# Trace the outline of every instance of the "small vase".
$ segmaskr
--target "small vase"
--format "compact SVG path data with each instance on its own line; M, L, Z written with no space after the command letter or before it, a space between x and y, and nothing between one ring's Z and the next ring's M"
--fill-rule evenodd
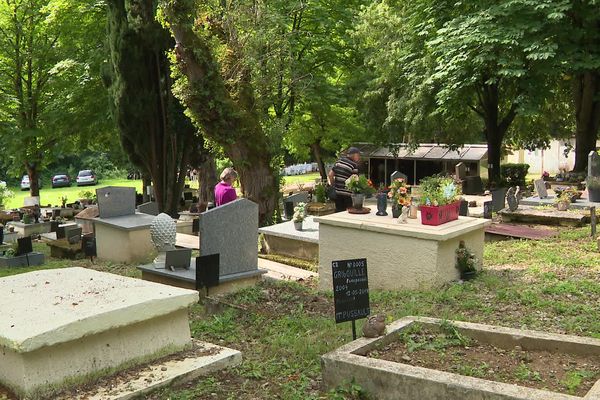
M385 193L379 193L377 196L377 208L378 212L375 214L378 216L387 216L388 214L386 210L387 208L387 194Z
M399 218L402 212L402 206L394 204L392 207L392 217L395 218Z
M365 195L363 194L353 194L351 195L352 203L352 208L356 209L357 210L362 210L363 208L364 201Z
M567 211L569 207L569 203L565 201L559 201L557 204L557 210L560 211Z
M294 222L294 226L295 230L300 231L304 230L303 229L303 222Z
M408 218L413 219L417 219L418 213L418 206L414 204L413 203L410 207Z

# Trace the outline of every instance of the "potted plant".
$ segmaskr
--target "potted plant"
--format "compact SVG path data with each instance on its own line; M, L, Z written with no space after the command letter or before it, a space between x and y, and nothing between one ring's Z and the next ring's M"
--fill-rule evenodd
M456 255L456 267L459 271L461 280L465 281L473 279L477 273L477 269L478 261L474 254L466 247L464 241L460 241L459 246L455 251Z
M420 204L421 216L422 224L436 226L454 220L458 219L460 208L460 200L461 192L460 187L453 178L445 176L433 176L422 179L420 183L420 192L421 190Z
M354 174L347 179L345 183L346 188L352 192L352 208L359 210L363 209L364 200L366 195L370 195L374 193L375 189L374 189L371 181L364 176L361 176Z
M14 196L14 193L7 187L6 182L0 181L0 210L3 210L6 204L5 203L6 201Z
M557 208L558 211L567 211L571 203L571 194L566 190L565 190L555 200L555 204Z
M22 222L25 224L31 224L32 222L32 217L30 213L29 212L25 212L23 215Z
M387 196L391 199L392 205L392 214L393 218L397 218L401 215L403 207L410 207L411 203L410 194L410 186L406 184L405 180L402 178L397 178L392 182L390 186L390 190Z
M81 191L79 194L80 198L79 201L82 206L84 206L92 204L94 200L95 196L95 194L90 191Z
M588 200L591 202L600 202L600 177L596 176L588 176L586 180L586 185L588 192Z
M68 199L66 196L62 196L61 199L61 208L66 208L66 206Z
M294 228L299 231L302 231L303 227L303 221L305 220L306 216L306 204L304 203L299 203L294 207L294 211L293 218Z

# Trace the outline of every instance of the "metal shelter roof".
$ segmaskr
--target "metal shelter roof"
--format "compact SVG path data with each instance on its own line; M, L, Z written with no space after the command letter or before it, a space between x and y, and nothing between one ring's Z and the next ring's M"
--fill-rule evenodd
M383 147L368 143L357 143L352 146L359 148L365 158L387 158L391 159L432 160L467 161L480 161L487 158L487 146L480 144L471 144L465 145L456 150L450 150L445 144L421 144L415 150L410 150L408 146L404 144L399 145L396 156L388 147Z

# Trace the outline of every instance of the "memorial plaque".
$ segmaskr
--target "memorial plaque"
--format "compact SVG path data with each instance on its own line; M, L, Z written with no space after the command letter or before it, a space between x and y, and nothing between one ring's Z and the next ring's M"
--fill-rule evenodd
M196 258L196 290L203 288L211 288L219 285L219 281L220 271L219 267L220 263L220 254L212 254L214 255L201 256Z
M84 236L82 239L82 246L84 253L86 257L96 257L97 255L96 246L96 242L95 237L89 236Z
M539 199L544 199L548 197L545 180L539 179L534 181L534 183L535 189L538 194Z
M461 200L459 212L460 217L461 216L468 216L469 213L468 208L469 202L466 200Z
M368 279L367 270L367 259L355 259L353 260L344 260L332 262L332 270L334 295L335 317L336 323L351 321L358 319L366 318L370 313Z
M483 217L486 219L492 219L493 206L493 202L491 201L487 201L483 203Z
M18 238L17 241L18 245L17 252L17 256L28 254L33 252L32 241L31 237L26 237L22 238Z
M65 230L66 238L69 244L76 244L80 242L81 242L82 228L74 226L73 227L69 227Z
M191 249L178 249L176 250L171 250L166 252L165 261L165 268L170 270L179 269L190 269Z

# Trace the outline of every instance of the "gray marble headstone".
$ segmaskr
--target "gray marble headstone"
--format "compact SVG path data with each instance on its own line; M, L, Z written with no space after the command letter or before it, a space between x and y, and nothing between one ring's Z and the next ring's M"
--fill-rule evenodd
M300 192L296 194L294 194L284 198L283 202L289 202L293 203L308 202L309 198L308 192Z
M534 183L535 189L538 194L539 199L544 199L548 197L545 181L541 179L539 179L534 181Z
M200 252L201 256L220 254L220 276L258 270L258 205L252 201L242 198L205 212L200 215L199 220Z
M600 176L600 155L595 151L591 151L588 156L588 176Z
M407 175L401 172L397 171L394 171L390 176L391 181L395 181L394 180L399 178L403 178L406 183L407 181Z
M466 166L462 161L455 166L455 171L456 179L463 181L466 177Z
M142 204L138 206L138 212L156 216L159 214L159 210L158 203L154 202L148 202Z
M136 193L135 188L131 187L120 187L111 186L102 188L96 190L98 200L99 218L110 218L131 215L135 215Z

